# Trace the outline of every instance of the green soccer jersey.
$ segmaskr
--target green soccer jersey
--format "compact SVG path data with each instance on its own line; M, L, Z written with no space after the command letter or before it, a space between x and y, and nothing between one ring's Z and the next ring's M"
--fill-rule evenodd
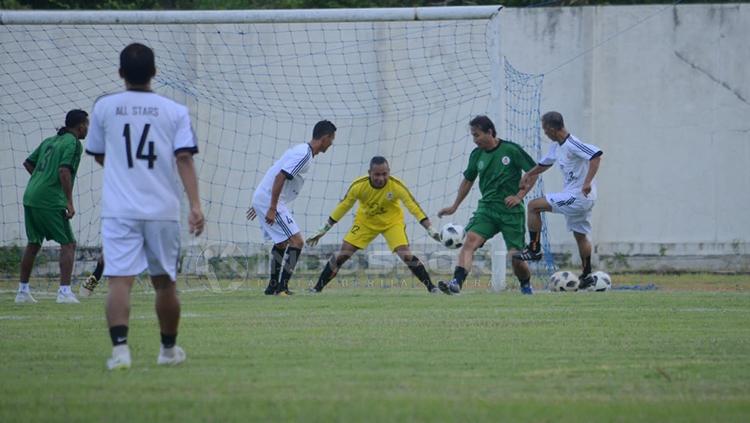
M506 197L517 194L522 171L528 171L534 167L536 163L520 146L510 141L500 140L499 145L490 151L485 151L479 148L474 149L471 154L467 168L464 172L464 178L473 182L479 175L479 186L482 196L479 202L479 207L486 206L501 212L518 213L523 213L523 206L508 209L504 202Z
M67 205L67 200L60 181L59 170L62 166L70 169L73 182L78 169L83 148L75 136L69 133L62 134L45 139L40 145L26 160L35 167L25 191L23 201L24 206L46 209L65 209Z

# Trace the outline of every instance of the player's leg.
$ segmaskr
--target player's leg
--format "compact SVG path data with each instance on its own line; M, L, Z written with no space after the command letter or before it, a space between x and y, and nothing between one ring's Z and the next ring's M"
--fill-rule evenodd
M157 359L157 364L164 365L176 365L185 360L186 355L183 349L176 345L181 308L176 288L177 263L180 253L180 234L178 222L160 221L149 221L144 223L145 229L145 239L144 248L152 283L156 293L155 308L160 327L161 343L160 353Z
M547 198L543 197L539 197L529 202L527 206L529 239L529 244L519 252L512 254L511 257L516 260L533 261L537 261L541 259L543 255L541 248L541 231L542 227L541 212L549 212L553 210Z
M277 290L279 282L279 278L284 257L288 243L285 241L280 243L274 244L271 250L270 279L268 284L264 291L264 295L274 295Z
M465 241L459 253L458 260L458 264L454 270L453 278L449 282L438 281L438 288L444 293L449 295L460 293L461 289L471 267L473 262L473 256L476 250L480 248L486 242L487 238L474 231L468 231Z
M317 282L314 287L310 289L310 292L321 292L325 287L336 275L341 266L359 250L359 248L345 240L343 241L339 251L334 255L331 258L327 263L320 275Z
M175 365L184 361L186 357L184 350L176 344L181 312L181 306L176 289L176 284L169 275L158 275L151 277L152 283L156 293L155 306L156 313L159 321L161 341L160 353L157 359L157 364L164 365Z
M96 267L91 275L80 285L79 292L79 296L90 296L98 285L101 280L104 269L104 258L101 254L97 260Z
M594 278L590 275L592 271L591 263L592 245L586 234L574 231L573 233L577 244L582 264L583 271L579 278L580 282L579 287L582 290L588 288L596 282Z
M531 272L527 262L518 257L519 250L523 248L525 224L524 226L524 213L496 213L496 219L502 223L501 232L509 254L512 258L511 262L514 273L519 282L520 290L522 294L527 295L533 294L533 290L530 282L531 278Z
M15 300L16 303L36 303L36 301L31 294L30 290L29 281L35 259L41 248L41 243L33 243L29 242L26 247L20 264L20 279L18 291Z
M300 232L298 231L288 239L288 245L285 252L281 275L280 274L279 284L275 293L278 295L292 295L288 285L292 277L305 242Z
M43 229L39 227L41 222L37 223L36 209L24 206L24 213L25 217L24 222L28 242L23 255L20 265L20 275L19 286L15 301L17 303L36 303L36 300L31 295L29 283L30 277L35 259L41 249L41 245L44 240L44 233Z
M129 326L130 302L130 294L135 276L148 268L144 246L144 236L145 228L142 222L133 220L112 218L102 218L102 235L103 251L108 261L106 275L109 279L109 288L106 303L106 316L113 349L111 358L106 362L109 370L130 367L131 359L127 342Z
M495 221L494 215L491 209L485 206L479 206L473 215L466 227L466 231L467 235L458 257L458 264L454 270L453 278L449 282L439 281L437 286L442 292L450 295L459 293L468 274L472 265L474 252L482 246L486 241L491 238L500 231L500 223Z
M439 292L438 288L433 284L429 275L423 263L410 250L405 224L401 223L388 227L382 234L386 240L389 249L397 254L399 258L403 261L418 280L424 284L428 292Z
M395 252L399 257L403 261L418 280L424 284L429 293L439 293L439 289L433 284L429 275L425 267L418 257L415 256L411 251L408 245L403 245L396 248Z
M57 298L57 303L80 303L73 293L70 286L75 256L76 242L61 245L60 255L59 259L60 277L61 278Z

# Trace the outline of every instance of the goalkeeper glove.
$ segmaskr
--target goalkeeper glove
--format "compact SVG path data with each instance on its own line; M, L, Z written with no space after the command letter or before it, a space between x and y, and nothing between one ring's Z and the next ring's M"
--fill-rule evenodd
M314 247L325 234L326 233L332 228L332 225L329 225L326 221L326 224L322 227L312 236L306 240L306 243L308 247Z
M440 234L437 232L430 226L431 227L426 228L428 235L433 239L438 242L442 242Z

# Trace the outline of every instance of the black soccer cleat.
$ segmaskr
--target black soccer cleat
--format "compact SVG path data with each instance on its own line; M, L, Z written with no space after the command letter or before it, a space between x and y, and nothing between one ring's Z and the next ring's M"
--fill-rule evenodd
M275 295L277 291L278 284L273 282L269 282L268 286L265 288L264 293L266 295Z
M445 281L439 281L438 284L438 289L442 292L447 295L452 295L452 293L448 285Z
M511 258L524 261L537 261L542 260L543 254L540 248L537 252L533 250L528 246L521 251L515 254Z
M579 276L579 284L578 289L581 290L585 290L595 285L596 283L596 277L592 274L594 273L588 273L590 274L584 276L583 274Z

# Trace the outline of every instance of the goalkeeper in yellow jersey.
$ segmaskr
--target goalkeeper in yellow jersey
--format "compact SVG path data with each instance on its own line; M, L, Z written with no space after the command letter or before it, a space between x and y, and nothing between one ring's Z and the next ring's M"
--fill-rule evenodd
M315 246L327 231L349 211L356 201L360 202L352 227L345 236L339 252L329 260L311 292L321 292L328 282L334 278L338 270L357 250L366 248L369 243L379 235L383 235L391 251L395 252L411 271L425 286L430 293L441 292L433 284L423 264L410 250L406 233L403 212L399 202L403 203L409 211L427 231L430 237L439 242L441 237L432 228L431 223L408 189L400 180L391 176L387 160L379 155L371 159L368 175L355 179L350 186L344 198L334 209L325 225L306 241L308 246Z

